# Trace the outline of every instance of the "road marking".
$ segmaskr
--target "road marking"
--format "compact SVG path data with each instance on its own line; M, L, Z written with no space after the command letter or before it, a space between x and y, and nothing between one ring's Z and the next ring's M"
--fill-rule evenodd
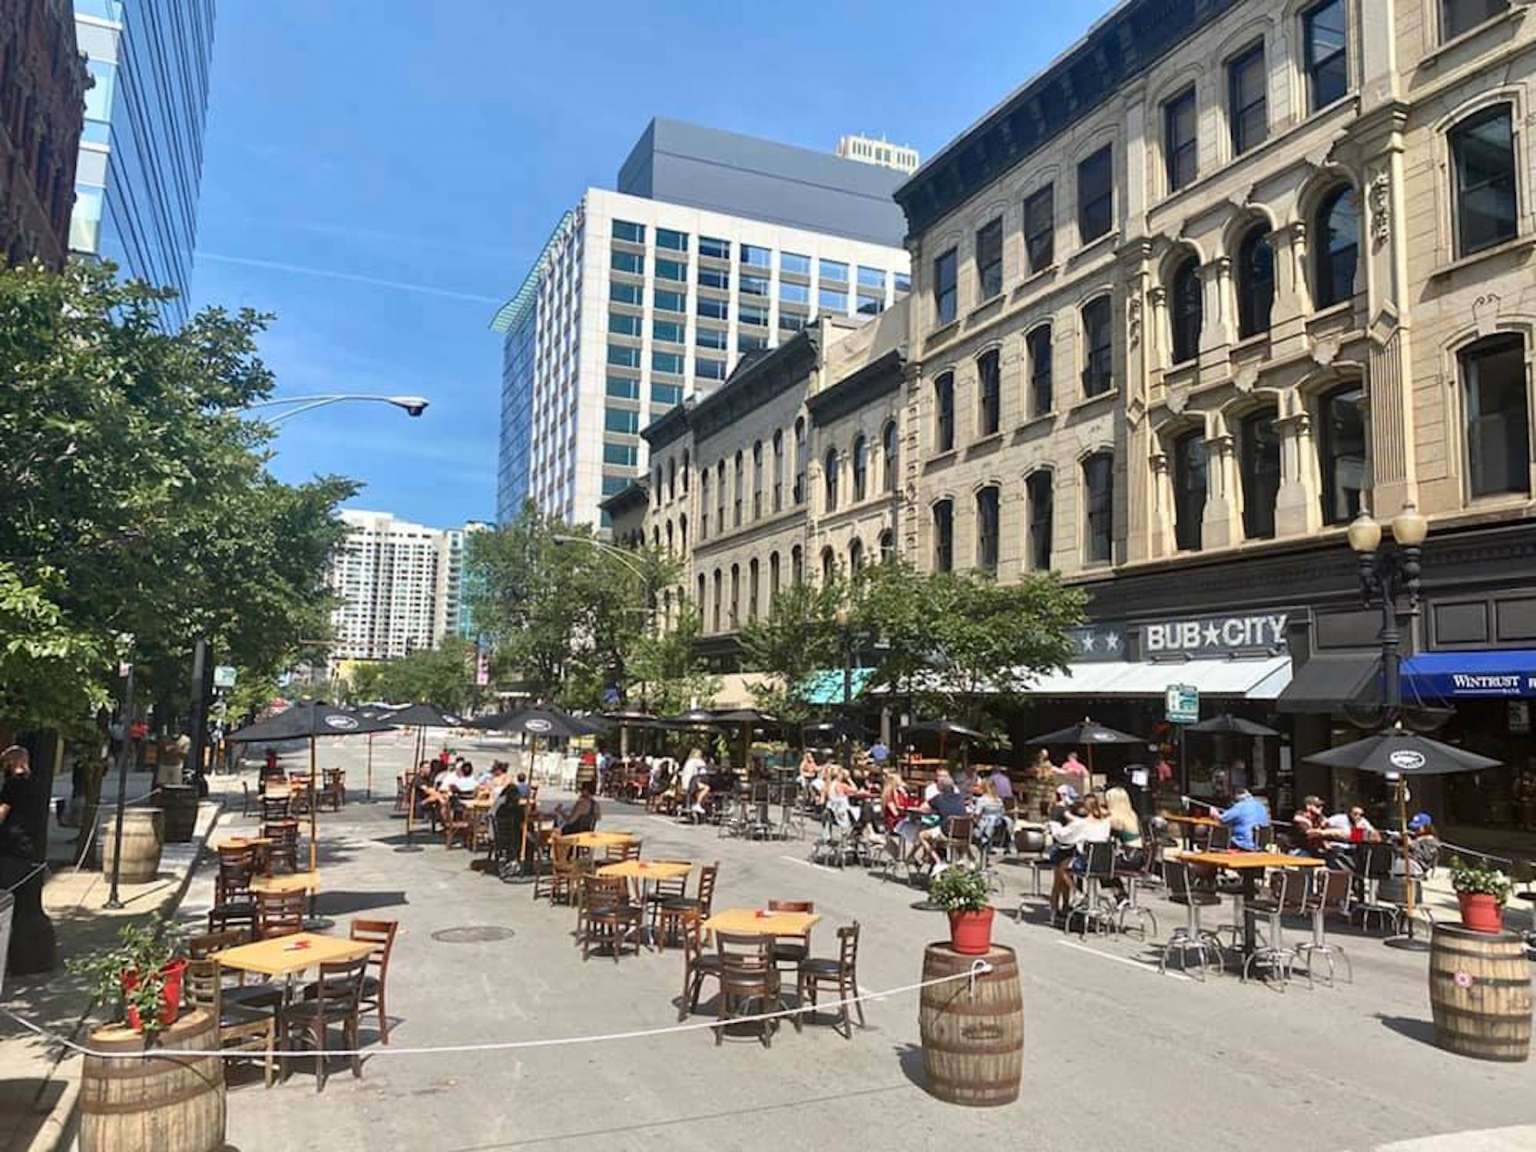
M1194 978L1178 972L1159 972L1156 968L1137 960L1108 953L1064 939L1057 939L1058 944L1099 957L1131 966L1141 971L1162 977L1189 981Z
M1520 1126L1463 1131L1376 1145L1375 1152L1518 1152L1536 1147L1536 1125Z

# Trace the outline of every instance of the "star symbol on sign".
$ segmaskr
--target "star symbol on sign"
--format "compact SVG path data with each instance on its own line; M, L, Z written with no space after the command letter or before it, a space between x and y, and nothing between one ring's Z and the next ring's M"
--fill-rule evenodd
M1091 652L1095 650L1096 642L1096 637L1092 632L1087 632L1081 635L1080 642L1084 652Z
M1119 650L1121 641L1118 633L1110 632L1105 635L1105 646L1107 650L1114 652Z
M1204 640L1207 645L1213 646L1217 645L1219 638L1219 634L1218 627L1214 621L1205 625L1204 630Z

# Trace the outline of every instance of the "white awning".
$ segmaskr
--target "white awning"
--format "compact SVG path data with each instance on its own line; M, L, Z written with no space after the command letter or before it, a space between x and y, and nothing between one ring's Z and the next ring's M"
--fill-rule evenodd
M1173 663L1139 662L1074 663L1066 673L1047 674L1036 679L1027 692L1031 695L1086 696L1163 696L1171 684L1191 685L1204 695L1266 700L1275 699L1291 679L1291 663L1289 655L1249 659L1201 660Z

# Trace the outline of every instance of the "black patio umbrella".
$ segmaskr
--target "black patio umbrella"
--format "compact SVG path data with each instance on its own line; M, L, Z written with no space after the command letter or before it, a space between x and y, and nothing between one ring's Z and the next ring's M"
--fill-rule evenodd
M977 730L948 719L942 719L935 721L922 721L904 726L903 731L909 734L936 734L943 738L952 736L965 741L977 741L986 739L985 734Z
M584 719L558 709L546 708L526 708L474 718L465 727L504 733L523 733L535 738L573 738L592 734L595 729Z
M1100 745L1147 745L1148 741L1143 737L1131 735L1097 723L1086 717L1081 723L1030 739L1025 743L1036 746L1057 745L1084 748L1087 752L1087 766L1090 783L1093 772L1093 747Z
M750 776L750 748L752 732L756 727L777 726L780 721L774 716L755 708L749 707L725 710L715 713L715 723L736 726L741 729L743 761L743 771Z
M1238 735L1253 738L1279 736L1277 731L1261 724L1226 713L1222 713L1207 720L1188 726L1184 731L1211 734L1221 734Z
M394 724L375 718L368 717L346 708L317 701L305 701L230 734L226 739L235 742L270 742L302 738L308 740L310 757L309 788L310 842L310 871L315 872L317 865L315 782L316 770L316 738L361 735L394 730Z
M412 839L414 828L414 803L416 792L415 775L424 756L426 739L425 730L429 728L457 728L466 726L466 720L458 714L446 711L431 703L413 703L389 714L391 722L402 727L412 727L417 729L413 746L413 755L408 777L407 842ZM371 796L371 772L368 788Z
M1398 723L1391 728L1354 742L1304 757L1307 762L1334 768L1347 768L1386 776L1396 781L1402 832L1406 905L1410 926L1412 922L1414 893L1409 862L1410 847L1407 825L1407 777L1474 772L1500 766L1501 762L1406 730Z
M596 720L600 719L609 725L618 727L620 732L620 755L628 757L629 731L634 728L649 728L655 726L657 718L652 714L636 709L625 708L606 712L592 718Z

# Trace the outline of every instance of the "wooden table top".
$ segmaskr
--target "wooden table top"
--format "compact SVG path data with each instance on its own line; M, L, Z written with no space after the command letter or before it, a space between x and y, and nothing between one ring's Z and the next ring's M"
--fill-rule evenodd
M250 847L268 846L273 842L267 837L238 835L225 838L214 845L216 851L224 849L234 849Z
M1178 858L1184 862L1203 864L1234 870L1295 867L1304 868L1324 866L1325 862L1315 857L1297 856L1271 852L1254 852L1235 851L1231 852L1186 853Z
M288 785L269 785L262 791L261 796L266 799L275 801L280 800L287 800L291 798L292 790Z
M1171 823L1187 824L1193 826L1218 827L1223 824L1219 819L1208 816L1179 815L1174 814L1163 814L1162 818Z
M352 961L368 956L374 948L370 942L306 932L241 945L215 953L215 958L224 966L275 977L293 975L320 964Z
M633 842L637 837L628 833L606 832L586 832L563 837L563 843L580 848L594 848L626 845Z
M647 880L656 879L673 879L690 874L693 866L691 862L679 861L661 861L629 860L601 866L597 869L597 875L604 877L622 877Z
M318 871L253 877L249 886L252 892L272 894L298 892L318 892L320 885L320 876Z
M805 936L820 919L818 914L791 912L767 912L761 909L743 908L730 908L715 913L701 924L703 929L737 935Z

